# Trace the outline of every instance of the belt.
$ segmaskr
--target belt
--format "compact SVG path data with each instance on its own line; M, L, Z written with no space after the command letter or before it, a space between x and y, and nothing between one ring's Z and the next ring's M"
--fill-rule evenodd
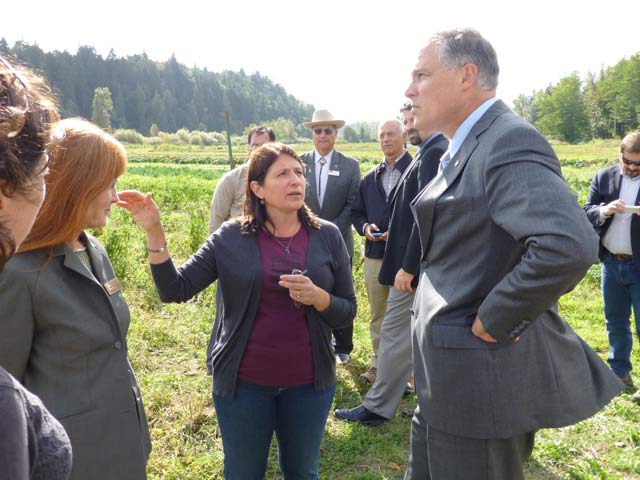
M634 258L633 257L632 255L622 254L618 254L610 253L610 256L618 260L623 261L630 261Z

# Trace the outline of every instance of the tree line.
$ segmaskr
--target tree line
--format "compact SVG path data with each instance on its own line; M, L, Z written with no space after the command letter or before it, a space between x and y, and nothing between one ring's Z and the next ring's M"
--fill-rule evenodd
M563 78L556 84L528 95L521 94L514 101L514 110L534 125L548 137L567 142L574 143L596 139L620 138L630 131L638 129L640 122L640 51L629 58L619 61L615 66L602 68L598 74L588 73L585 80L581 80L577 72Z
M226 131L225 112L229 112L229 131L240 135L248 124L256 124L281 118L289 119L295 126L311 118L314 108L291 95L280 85L257 73L248 76L244 71L225 71L218 73L195 67L189 68L179 63L173 55L167 62L157 62L149 59L145 53L118 58L112 50L105 59L89 46L79 47L75 55L65 51L44 52L40 47L17 41L11 48L3 37L0 41L0 52L11 55L42 73L50 82L58 99L62 117L80 116L91 119L96 93L104 103L108 92L112 104L109 121L112 129L133 129L147 136L154 123L161 131L174 132L182 128L203 131Z

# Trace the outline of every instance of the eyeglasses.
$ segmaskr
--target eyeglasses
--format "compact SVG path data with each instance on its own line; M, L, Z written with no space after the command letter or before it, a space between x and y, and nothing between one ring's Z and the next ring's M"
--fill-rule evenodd
M640 161L632 161L623 156L622 154L621 158L623 162L627 165L633 165L637 167L640 167Z
M320 135L324 132L325 135L332 135L334 132L335 131L331 128L323 128L325 129L319 128L317 128L313 130L314 134L319 135Z

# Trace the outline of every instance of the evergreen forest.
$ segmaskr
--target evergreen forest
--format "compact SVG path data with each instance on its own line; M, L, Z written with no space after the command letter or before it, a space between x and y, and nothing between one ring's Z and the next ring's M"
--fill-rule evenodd
M162 131L174 132L180 129L221 132L227 130L225 123L225 112L229 112L230 133L241 134L247 125L285 117L296 125L311 118L314 107L299 100L286 92L284 88L257 72L249 76L243 71L224 71L217 73L195 67L189 68L179 63L174 55L165 62L152 61L145 53L124 57L117 57L112 50L105 59L91 47L81 46L74 55L66 51L45 52L39 46L17 41L11 48L3 37L0 41L0 53L10 55L41 72L50 82L59 101L62 117L80 116L92 120L94 96L104 94L107 87L112 105L110 116L110 127L114 129L134 129L147 136L153 123Z

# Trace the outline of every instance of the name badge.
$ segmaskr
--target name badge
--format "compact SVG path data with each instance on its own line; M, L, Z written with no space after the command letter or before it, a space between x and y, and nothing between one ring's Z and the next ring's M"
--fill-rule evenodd
M113 295L123 289L123 286L121 282L118 278L114 278L114 279L108 281L103 284L103 285L105 289L109 295Z
M340 171L334 170L329 170L328 173L328 175L333 176L338 176L340 175Z

